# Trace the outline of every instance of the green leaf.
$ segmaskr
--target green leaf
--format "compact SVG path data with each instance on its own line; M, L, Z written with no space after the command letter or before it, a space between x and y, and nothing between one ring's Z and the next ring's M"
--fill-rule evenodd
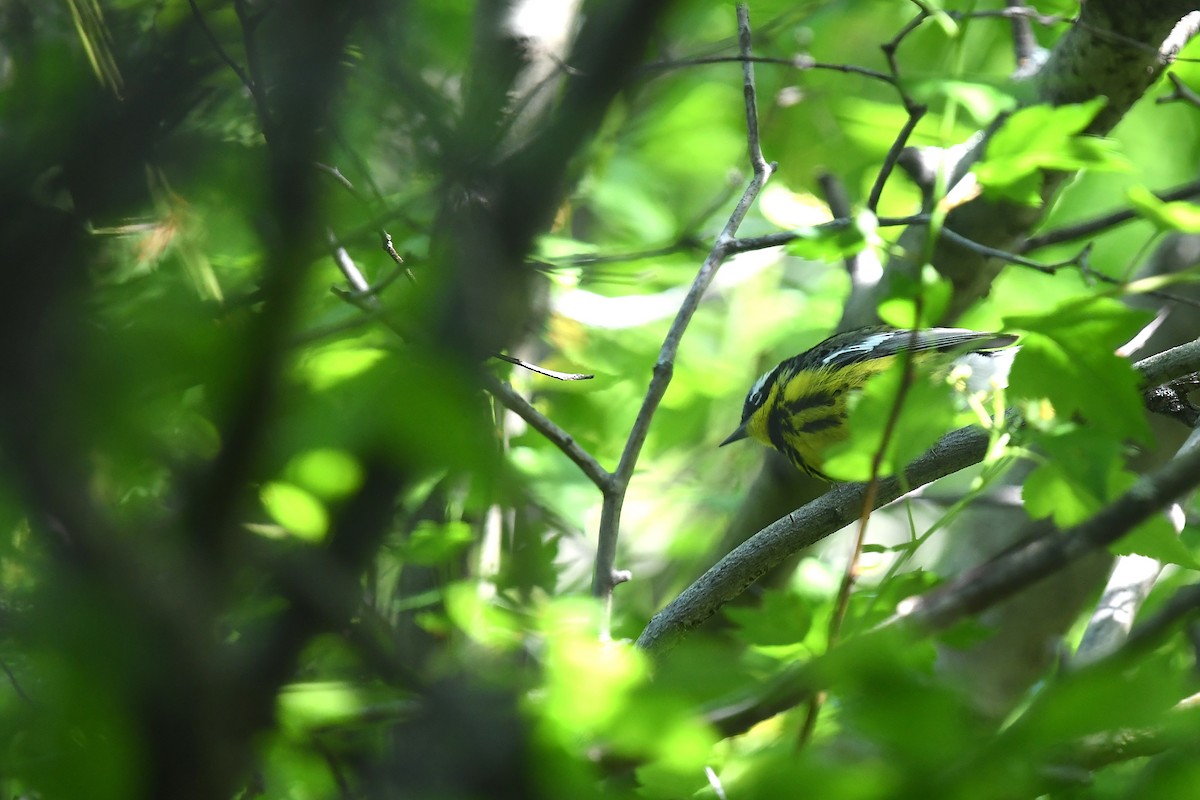
M1036 105L1024 108L1011 115L988 143L985 156L973 167L974 174L988 195L1028 205L1040 204L1041 174L1043 170L1075 171L1082 169L1117 171L1130 171L1131 165L1117 150L1112 140L1081 134L1107 102L1105 98L1095 98L1085 103L1058 106Z
M1151 436L1139 388L1139 377L1127 360L1116 355L1115 350L1136 335L1149 319L1148 313L1128 308L1106 297L1071 301L1041 315L1027 315L1006 318L1006 328L1025 331L1009 379L1009 393L1016 398L1048 398L1060 419L1082 416L1093 426L1093 432L1102 431L1116 439L1130 439L1149 444Z
M760 608L729 606L724 610L727 616L738 625L739 637L745 642L755 645L786 645L798 643L804 639L811 627L813 615L810 601L794 593L780 590L769 590L763 594Z
M1123 469L1124 448L1119 441L1109 437L1097 436L1091 429L1071 428L1057 433L1034 435L1032 442L1046 458L1026 479L1023 488L1023 500L1027 514L1036 519L1051 517L1060 526L1069 526L1080 522L1092 515L1133 482L1134 477Z
M368 371L377 363L386 357L387 353L383 349L372 347L363 347L350 343L338 343L312 351L302 358L297 368L300 377L310 385L314 390L321 391L347 381Z
M888 296L878 304L878 313L881 320L894 327L907 329L927 327L935 324L937 320L942 319L953 295L953 285L930 264L926 264L920 272L920 279L916 280L902 272L892 275L887 283Z
M399 548L403 559L409 563L430 566L448 562L459 554L474 541L474 537L470 527L467 523L459 521L440 523L432 521L422 521L417 525L408 538Z
M1200 562L1183 543L1168 520L1161 516L1156 516L1137 527L1110 548L1116 554L1135 554L1153 558L1159 561L1178 565L1191 569L1200 569Z
M318 541L323 538L328 529L329 521L328 514L319 500L303 488L284 482L273 482L265 485L261 491L260 496L264 507L272 518L290 532L303 539Z
M1134 210L1143 218L1151 222L1159 231L1179 231L1187 233L1200 233L1200 205L1184 201L1164 202L1143 186L1133 186L1127 192L1127 196Z
M322 448L308 451L291 460L285 470L285 475L294 483L324 499L329 500L345 497L356 490L362 482L362 470L357 460L346 451L330 448Z
M790 255L816 261L834 261L858 253L877 240L877 221L874 215L866 211L862 211L853 217L849 225L839 222L833 222L812 226L804 226L791 230L798 237L787 244L786 249Z
M927 105L933 105L945 98L951 99L963 107L973 119L985 124L1002 112L1013 109L1018 100L1002 86L984 82L955 79L932 78L915 84L910 91L915 99Z

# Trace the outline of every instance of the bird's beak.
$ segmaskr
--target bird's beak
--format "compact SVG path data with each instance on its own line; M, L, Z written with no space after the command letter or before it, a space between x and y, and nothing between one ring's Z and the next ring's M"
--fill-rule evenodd
M722 447L731 443L747 438L748 436L745 423L738 426L739 427L718 445Z

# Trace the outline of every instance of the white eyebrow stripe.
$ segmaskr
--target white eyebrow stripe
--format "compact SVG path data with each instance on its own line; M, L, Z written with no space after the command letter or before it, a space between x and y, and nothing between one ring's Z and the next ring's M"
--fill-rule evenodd
M747 400L756 397L761 391L770 376L772 375L775 370L773 369L762 374L752 386L747 395Z
M886 331L871 335L856 343L837 350L831 353L820 361L822 366L829 364L833 360L843 356L848 353L859 352L868 352L889 339L895 332Z

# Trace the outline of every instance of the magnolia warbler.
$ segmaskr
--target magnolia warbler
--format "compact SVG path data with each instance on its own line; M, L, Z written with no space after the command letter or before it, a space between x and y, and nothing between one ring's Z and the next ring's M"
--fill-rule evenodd
M720 446L750 437L777 449L802 471L826 481L833 480L821 471L825 448L848 437L846 426L848 395L862 388L869 378L886 370L900 354L909 353L920 363L939 353L949 354L949 359L970 353L987 354L1016 342L1016 336L950 328L937 328L913 330L872 327L836 334L804 352L782 362L756 380L746 396L740 425Z

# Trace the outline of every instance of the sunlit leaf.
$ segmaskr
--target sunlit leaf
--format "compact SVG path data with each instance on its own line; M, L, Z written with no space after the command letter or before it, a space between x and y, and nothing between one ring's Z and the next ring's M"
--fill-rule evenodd
M1063 419L1079 414L1112 437L1147 442L1150 434L1139 388L1139 378L1127 360L1116 355L1115 350L1136 335L1149 319L1149 315L1106 298L1087 298L1064 304L1043 314L1006 318L1006 328L1027 331L1021 338L1021 350L1014 362L1009 382L1010 392L1017 397L1048 398Z
M859 252L877 240L877 224L875 216L864 210L851 219L850 224L835 222L796 228L790 231L797 237L786 245L789 254L812 260L833 261Z
M272 518L290 532L301 538L316 541L324 537L328 529L329 523L328 513L319 500L303 488L286 482L273 482L264 486L260 494L263 505Z
M362 469L357 460L346 451L326 448L309 451L298 456L289 463L285 471L290 480L325 499L335 499L346 496L357 489L362 479Z
M1112 551L1119 554L1135 554L1153 558L1161 562L1178 565L1193 570L1200 570L1200 562L1181 540L1168 520L1161 516L1152 518L1138 526L1112 546Z
M1104 98L1095 98L1085 103L1052 106L1041 104L1029 106L1014 112L988 142L985 157L974 165L975 175L987 194L1027 205L1040 204L1041 170L1094 170L1127 171L1132 169L1127 159L1119 153L1113 141L1081 134L1107 102Z
M1133 208L1140 216L1154 224L1161 231L1178 231L1186 233L1200 233L1200 205L1185 201L1163 202L1143 186L1134 186L1127 190L1127 196Z

